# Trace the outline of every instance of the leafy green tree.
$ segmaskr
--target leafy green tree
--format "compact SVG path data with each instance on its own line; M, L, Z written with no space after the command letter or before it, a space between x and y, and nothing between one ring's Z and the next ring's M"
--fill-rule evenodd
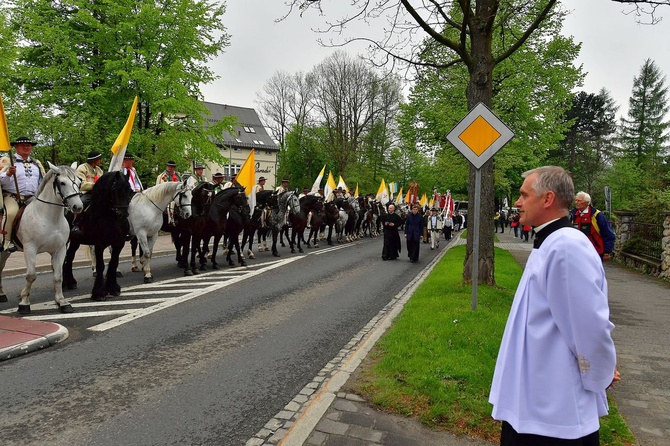
M163 2L122 0L114 2L75 0L66 3L43 0L10 0L10 22L18 43L18 62L9 75L22 92L18 106L30 111L17 118L16 127L32 127L36 137L49 142L54 161L82 158L88 149L110 147L124 124L134 97L139 96L136 123L129 149L136 153L149 169L156 169L171 157L186 167L185 153L199 159L224 160L215 144L225 125L206 126L206 110L200 99L199 85L213 80L215 76L205 64L229 44L222 22L225 7L205 0L167 0Z
M624 155L634 160L637 166L641 168L648 173L644 176L648 181L648 187L659 187L657 179L662 177L662 165L668 150L667 144L670 139L668 131L670 124L665 117L669 109L667 96L668 88L665 84L665 77L651 59L647 59L642 66L639 76L635 77L631 96L629 103L628 118L621 118L620 141Z

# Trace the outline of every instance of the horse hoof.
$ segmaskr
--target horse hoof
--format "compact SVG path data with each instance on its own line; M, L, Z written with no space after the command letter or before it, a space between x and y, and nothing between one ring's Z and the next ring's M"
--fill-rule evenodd
M141 271L140 268L136 267L138 266L134 266L131 268L131 272L139 272Z
M93 271L92 273L92 277L96 278L97 276L97 272Z
M249 259L254 259L256 258L254 254L251 252L250 251L248 255Z
M60 313L68 314L73 313L74 313L74 310L71 304L67 304L65 305L59 305L59 309Z
M107 300L106 296L102 295L92 295L91 298L91 300L98 302L103 302Z
M319 245L315 243L313 246L314 248L318 248L319 246Z
M8 299L6 295L5 294L1 294L3 295L0 295L0 303L8 302Z
M231 260L232 261L228 261L228 265L231 266L235 266L235 263Z
M153 277L144 277L144 284L154 283L153 282Z
M304 251L301 247L299 250L299 253L304 253Z
M177 268L184 269L188 268L188 264L185 262L178 262L177 266L179 267Z
M221 268L217 265L219 264L213 264L211 268L213 269L211 270L218 270Z
M77 289L77 283L71 283L67 284L63 284L63 287L62 287L64 291L75 290Z
M185 269L184 272L184 276L192 276L195 274L189 269Z
M291 253L295 253L297 251L295 249L291 249Z
M200 271L198 269L194 268L191 271L193 275L201 274L200 273Z
M17 309L18 314L22 315L26 315L31 314L31 309L30 305L23 305L19 304L18 307L18 311Z
M277 252L273 252L273 256L278 257L280 257L280 254Z
M116 271L116 276L117 278L121 278L123 277L123 273L120 271Z
M247 266L247 265L246 261L242 260L240 264L242 266Z
M333 246L333 243L331 242L326 243L331 246Z

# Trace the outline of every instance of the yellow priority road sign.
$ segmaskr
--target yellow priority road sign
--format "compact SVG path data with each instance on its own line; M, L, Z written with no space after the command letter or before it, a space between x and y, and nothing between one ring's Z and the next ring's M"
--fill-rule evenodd
M480 101L447 136L448 141L452 143L470 162L475 168L479 169L485 163L514 136L513 132L487 107Z

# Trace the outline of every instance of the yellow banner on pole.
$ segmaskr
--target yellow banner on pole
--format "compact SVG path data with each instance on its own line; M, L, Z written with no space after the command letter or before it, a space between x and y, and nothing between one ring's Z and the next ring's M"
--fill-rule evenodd
M1 96L0 97L0 152L7 152L11 150L10 140L9 137L6 119L4 108Z

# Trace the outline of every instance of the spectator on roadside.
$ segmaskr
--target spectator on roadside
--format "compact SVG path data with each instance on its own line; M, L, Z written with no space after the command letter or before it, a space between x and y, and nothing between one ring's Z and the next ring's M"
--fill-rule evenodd
M430 214L428 218L427 227L430 239L431 250L434 250L435 248L439 248L439 237L442 232L443 228L443 222L441 217L438 213L438 209L433 207L430 211Z
M603 261L609 261L614 248L615 236L605 215L591 205L591 198L588 193L581 191L575 195L575 206L570 213L573 225L583 232L591 242Z
M454 224L454 218L452 218L448 212L444 219L443 226L443 231L445 238L446 241L450 241L452 237L452 231Z
M518 238L519 236L519 223L520 215L516 212L514 212L511 217L511 221L510 225L513 229L514 233L514 238Z
M568 214L574 191L572 180L564 168L548 166L525 172L520 197L515 204L521 211L520 224L538 229L533 249L515 294L497 358L489 400L493 407L492 418L502 421L501 445L570 445L599 446L599 418L608 413L606 389L620 379L616 366L616 354L611 332L614 327L609 318L607 283L602 263L597 254L588 244L584 234L572 229Z

